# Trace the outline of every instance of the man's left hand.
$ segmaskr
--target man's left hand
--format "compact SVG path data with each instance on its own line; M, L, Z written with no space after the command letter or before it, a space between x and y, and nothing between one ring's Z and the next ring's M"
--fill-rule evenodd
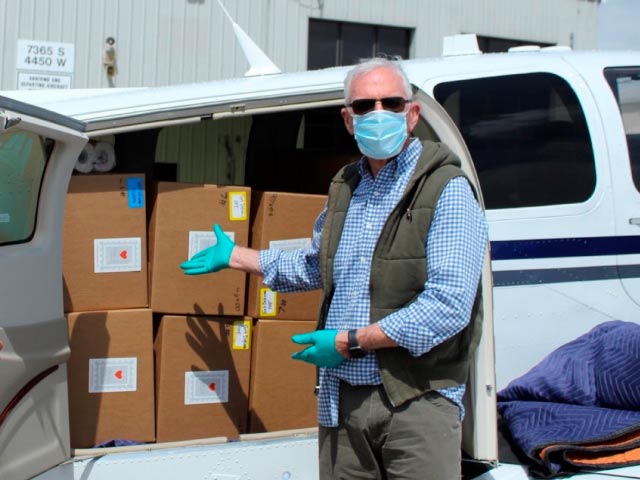
M294 335L292 341L298 344L312 344L300 352L295 352L292 356L293 359L300 360L313 364L319 367L334 368L338 366L344 362L345 357L337 351L335 341L338 330L316 330L318 331Z

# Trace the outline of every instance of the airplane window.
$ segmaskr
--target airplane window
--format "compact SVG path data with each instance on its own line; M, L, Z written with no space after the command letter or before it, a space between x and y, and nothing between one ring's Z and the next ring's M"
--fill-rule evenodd
M594 158L584 113L575 94L566 82L556 75L545 73L533 73L440 83L434 90L435 99L443 105L459 128L469 149L478 174L486 206L490 209L516 208L585 202L593 193L596 180Z
M631 170L632 176L636 189L640 192L640 67L634 68L614 68L605 70L605 75L614 94L619 106L625 130Z
M0 244L24 242L30 239L34 231L36 218L39 194L47 160L52 144L36 135L19 129L12 129L0 135Z

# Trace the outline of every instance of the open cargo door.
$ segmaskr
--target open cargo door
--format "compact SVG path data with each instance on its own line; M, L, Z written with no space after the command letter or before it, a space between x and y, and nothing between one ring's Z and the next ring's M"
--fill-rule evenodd
M465 418L463 424L463 451L475 461L496 465L498 457L497 422L493 330L492 277L489 251L487 248L482 275L483 303L484 318L482 336L471 367L465 398ZM478 200L484 209L479 182L469 152L459 131L447 113L437 102L422 91L418 91L413 98L420 103L422 116L429 128L433 131L429 134L418 129L414 132L420 137L436 136L438 140L448 145L451 150L458 155L462 163L462 169L473 184L478 195Z
M68 181L77 157L86 142L86 136L81 133L82 124L61 116L0 97L0 306L0 435L0 477L4 480L23 480L67 459L70 453L69 445L66 361L69 354L67 331L62 302L61 243L63 212Z

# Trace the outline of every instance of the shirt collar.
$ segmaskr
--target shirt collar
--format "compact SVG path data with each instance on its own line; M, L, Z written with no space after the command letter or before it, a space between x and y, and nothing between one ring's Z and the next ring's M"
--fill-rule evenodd
M413 170L422 151L422 144L420 140L414 137L406 148L404 149L383 168L387 168L391 163L395 171L395 178L403 174L409 169ZM371 176L367 157L361 156L358 167L361 176Z

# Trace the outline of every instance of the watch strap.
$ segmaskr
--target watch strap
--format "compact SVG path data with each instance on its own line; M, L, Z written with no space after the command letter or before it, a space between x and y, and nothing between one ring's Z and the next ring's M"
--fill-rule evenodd
M356 329L352 329L348 331L348 346L349 350L355 349L360 347L359 343L358 343L356 334L357 330Z
M350 358L361 358L363 357L368 353L359 345L356 334L357 330L356 329L352 329L348 331L348 347Z

